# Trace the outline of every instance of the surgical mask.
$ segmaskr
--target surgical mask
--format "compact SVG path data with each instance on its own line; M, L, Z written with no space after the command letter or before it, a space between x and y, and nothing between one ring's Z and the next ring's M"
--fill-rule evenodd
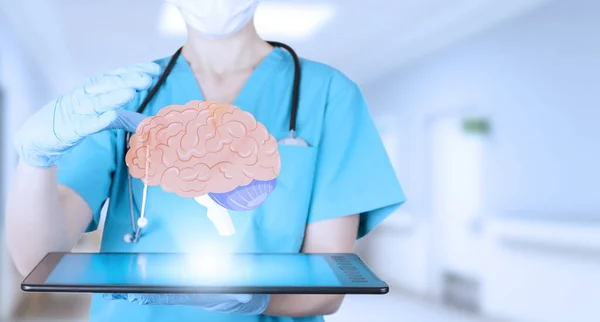
M226 38L234 34L243 28L253 17L259 0L166 0L178 8L189 27L197 31L207 38Z

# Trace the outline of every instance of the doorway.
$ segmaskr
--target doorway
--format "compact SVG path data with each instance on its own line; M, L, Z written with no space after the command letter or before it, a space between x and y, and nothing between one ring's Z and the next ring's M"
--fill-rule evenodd
M480 234L483 197L483 170L488 128L486 120L453 116L445 116L433 119L428 124L428 132L430 147L432 231L432 280L433 293L446 304L470 311L478 312L480 287L479 282L482 243Z

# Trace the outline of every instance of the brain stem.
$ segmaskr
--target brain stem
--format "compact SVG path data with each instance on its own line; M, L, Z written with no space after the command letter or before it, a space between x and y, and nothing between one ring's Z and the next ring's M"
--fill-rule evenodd
M220 235L229 236L235 234L235 229L232 221L227 209L220 206L216 203L207 195L202 195L202 196L194 198L197 202L207 208L207 216L209 220L213 223L217 230Z

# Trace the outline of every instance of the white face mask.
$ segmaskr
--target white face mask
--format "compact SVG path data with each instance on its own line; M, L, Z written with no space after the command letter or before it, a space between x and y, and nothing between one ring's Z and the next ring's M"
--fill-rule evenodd
M211 38L225 38L234 34L244 27L253 17L259 0L167 0L179 9L188 26L196 30L205 36Z

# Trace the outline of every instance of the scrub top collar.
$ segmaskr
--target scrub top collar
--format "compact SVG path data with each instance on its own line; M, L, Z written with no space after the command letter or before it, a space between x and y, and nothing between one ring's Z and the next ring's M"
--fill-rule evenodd
M286 66L281 66L288 63L290 70L293 70L293 61L286 54L282 48L275 47L256 67L241 89L233 103L242 109L243 103L256 98L256 93L263 89L265 82L269 81L276 73L280 73L287 70ZM178 79L177 86L191 94L199 100L205 100L200 87L189 64L183 55L179 55L172 70L171 75L177 74Z

